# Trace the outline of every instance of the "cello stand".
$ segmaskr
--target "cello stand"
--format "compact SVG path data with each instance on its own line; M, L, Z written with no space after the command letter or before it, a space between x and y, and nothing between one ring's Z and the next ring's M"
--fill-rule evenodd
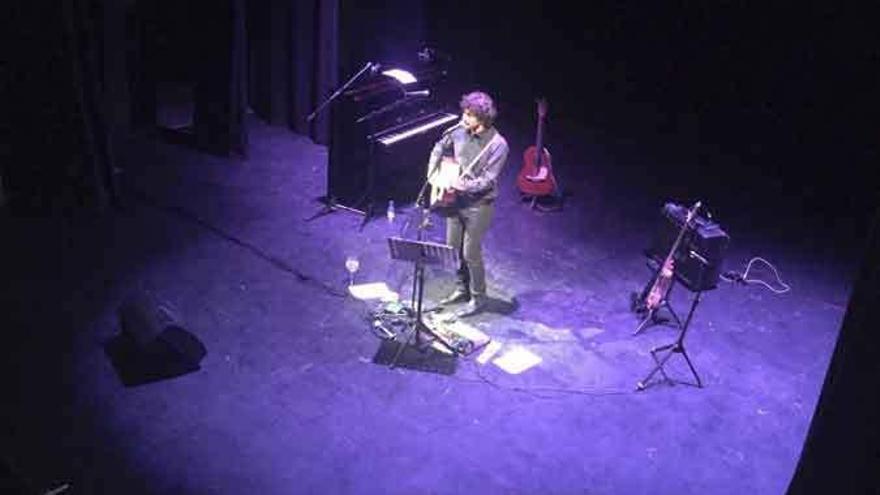
M653 348L650 352L653 359L656 365L646 377L637 383L637 390L641 391L646 389L649 381L658 370L665 380L670 383L674 383L665 372L663 367L670 357L677 353L683 356L691 372L696 380L696 386L702 389L702 382L693 365L688 355L684 345L684 339L695 310L701 298L702 291L697 291L684 324L680 325L680 332L675 342ZM662 359L658 359L658 354L666 352Z

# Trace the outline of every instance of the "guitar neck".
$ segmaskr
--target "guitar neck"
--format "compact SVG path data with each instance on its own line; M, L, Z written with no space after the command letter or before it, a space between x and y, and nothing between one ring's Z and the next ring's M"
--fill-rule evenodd
M668 263L673 257L675 252L678 248L682 240L684 235L688 228L691 222L696 215L697 209L700 207L698 202L688 213L683 224L683 225L664 262L664 264Z
M535 142L535 147L537 151L537 160L538 166L541 166L543 161L543 118L539 116L537 123L536 137Z
M664 264L669 262L673 257L675 252L678 248L685 232L687 228L687 222L679 233L668 254L665 260Z

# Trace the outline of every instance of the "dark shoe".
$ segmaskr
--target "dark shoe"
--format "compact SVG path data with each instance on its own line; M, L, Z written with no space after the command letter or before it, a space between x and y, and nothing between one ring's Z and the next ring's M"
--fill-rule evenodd
M469 293L460 289L456 289L455 291L443 299L438 303L441 305L447 305L456 303L463 302L469 299Z
M472 298L468 301L467 305L457 312L456 311L456 316L461 317L466 317L474 315L484 310L486 306L486 297L475 297L477 298Z

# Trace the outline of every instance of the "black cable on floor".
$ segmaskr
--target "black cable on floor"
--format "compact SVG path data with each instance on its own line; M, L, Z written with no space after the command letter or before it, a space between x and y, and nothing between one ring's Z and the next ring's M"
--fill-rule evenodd
M236 237L201 219L194 214L181 207L165 205L153 199L138 189L129 187L135 197L148 205L160 210L180 217L195 223L218 236L247 250L259 258L264 260L285 272L292 274L301 282L312 285L335 297L346 297L345 293L339 291L292 266L283 260L265 252L256 246Z

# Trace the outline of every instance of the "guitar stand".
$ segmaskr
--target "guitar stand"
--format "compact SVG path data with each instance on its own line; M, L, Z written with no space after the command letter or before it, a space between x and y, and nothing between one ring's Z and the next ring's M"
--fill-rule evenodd
M696 307L701 299L702 291L697 291L684 324L680 325L680 332L675 342L653 348L650 352L653 359L656 365L646 377L637 383L637 391L645 390L650 379L659 371L665 380L670 383L675 383L668 376L663 368L667 361L676 353L681 354L684 358L691 372L696 380L696 386L702 389L702 383L700 378L696 371L694 366L687 353L684 344L684 340ZM666 352L662 359L658 359L658 354Z
M538 201L542 196L536 195L532 195L523 194L521 197L521 201L529 200L529 209L545 212L561 211L563 208L561 199L556 198L557 203L556 206L547 206L541 205Z

